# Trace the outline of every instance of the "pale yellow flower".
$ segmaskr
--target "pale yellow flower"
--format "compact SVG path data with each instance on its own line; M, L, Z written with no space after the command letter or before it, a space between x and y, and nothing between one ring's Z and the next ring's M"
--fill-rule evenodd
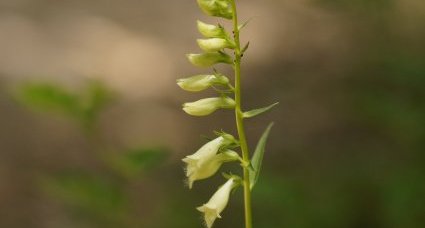
M197 23L197 27L200 33L204 36L208 38L225 38L226 36L226 34L223 27L209 24L207 24L203 22L198 20Z
M188 178L189 188L191 188L195 180L203 179L213 175L218 169L222 163L228 161L236 159L236 161L239 157L237 153L233 151L228 151L218 154L220 149L232 144L236 141L232 135L228 134L224 134L205 144L193 154L185 157L182 161L187 163L186 170L186 175Z
M215 155L208 160L205 160L201 166L197 166L197 161L191 158L186 158L182 160L188 164L188 165L186 174L188 178L188 184L190 189L191 189L195 181L205 179L210 177L214 175L219 169L224 162L236 161L241 159L236 152L228 150L228 151L223 152Z
M233 49L234 48L234 44L233 44L227 40L222 38L211 38L207 39L198 39L197 42L200 48L205 51L208 52L214 52L219 51L225 48L229 48Z
M177 80L177 84L183 89L187 91L194 92L196 92L204 90L214 85L226 85L229 83L229 79L225 76L220 74L215 74L217 75L196 75L191 77L180 79Z
M232 10L231 10L229 2L226 0L197 0L198 4L202 11L211 16L222 17L227 19L231 19L232 17Z
M230 178L224 185L219 188L207 203L197 208L200 212L204 213L204 219L206 224L208 228L211 228L216 218L221 218L221 217L220 213L224 210L227 205L231 191L233 188L235 184L234 178Z
M208 67L218 63L222 63L231 64L232 62L232 58L228 55L224 53L220 52L207 52L209 53L195 54L188 54L187 57L190 62L194 65L200 67Z
M231 109L235 107L235 101L232 99L228 97L214 97L212 98L207 98L201 99L197 101L183 104L183 109L187 114L195 116L204 116L208 115L212 113L218 109L223 108L227 109Z

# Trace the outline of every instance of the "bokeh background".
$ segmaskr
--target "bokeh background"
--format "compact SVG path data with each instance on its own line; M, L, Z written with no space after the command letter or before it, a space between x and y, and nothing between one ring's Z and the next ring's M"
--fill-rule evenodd
M40 0L0 0L0 227L11 228L121 227L174 228L201 227L201 215L194 208L206 202L223 179L219 174L209 180L197 182L191 191L185 188L182 157L195 151L217 130L235 133L232 112L220 111L204 119L186 116L180 109L181 103L205 97L213 93L190 94L180 90L174 83L177 78L209 71L192 67L183 56L187 53L200 51L194 39L200 37L196 29L196 18L212 23L218 20L202 15L194 0L166 1L128 0L113 1L79 0L68 1ZM253 18L242 34L243 42L250 41L252 45L244 58L243 73L244 107L249 110L279 101L280 105L268 114L247 121L248 136L252 150L268 122L275 122L267 147L262 175L254 193L254 226L261 228L425 228L425 2L421 0L241 0L239 13L243 20ZM236 191L216 227L243 227L242 191ZM239 172L226 165L223 170ZM230 74L229 69L222 67L223 72Z

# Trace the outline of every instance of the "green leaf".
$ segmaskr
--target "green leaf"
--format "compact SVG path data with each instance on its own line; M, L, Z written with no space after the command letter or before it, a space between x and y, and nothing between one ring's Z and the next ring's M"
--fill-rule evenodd
M275 103L269 106L257 109L256 109L249 111L243 113L243 117L246 118L251 118L266 112L270 110L274 107L280 103L278 102Z
M140 175L144 171L148 170L157 166L164 161L167 155L166 151L162 149L153 149L137 148L128 150L121 154L113 155L107 158L107 161L109 165L123 175L130 178L136 177Z
M80 120L85 128L87 130L91 130L97 122L101 114L105 109L115 98L115 94L106 87L102 82L95 80L89 82L84 91L84 93L79 96L80 100L80 108L81 112L80 115Z
M42 111L51 111L60 112L67 115L71 116L75 116L79 115L79 100L78 96L67 91L67 89L61 87L61 86L44 83L28 83L18 88L18 93L16 97L18 102L30 108Z
M247 43L243 48L241 51L242 54L244 54L247 50L249 48L250 42L247 42Z
M250 187L252 190L257 181L258 180L262 165L263 158L265 150L266 142L269 135L271 129L274 124L273 122L268 125L268 126L264 132L259 140L252 158L251 161L252 167L253 165L253 170L250 170Z
M100 81L92 80L85 88L78 91L73 91L63 86L44 82L33 83L35 82L26 83L18 87L15 97L17 102L36 111L49 112L62 115L75 120L78 121L85 130L92 131L101 113L105 108L114 98L113 93L104 85Z

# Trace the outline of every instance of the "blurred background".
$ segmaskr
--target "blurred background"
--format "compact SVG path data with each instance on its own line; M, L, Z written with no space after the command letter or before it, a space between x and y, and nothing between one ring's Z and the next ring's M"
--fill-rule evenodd
M196 29L196 19L215 24L218 20L203 15L194 0L170 1L125 0L106 1L0 0L0 227L9 228L126 227L169 228L202 227L201 216L195 207L205 203L224 180L219 174L209 180L197 182L191 192L185 187L182 157L195 152L216 129L235 133L232 112L220 111L206 118L189 117L179 109L182 103L205 97L214 93L191 94L180 90L175 83L175 79L210 71L191 66L183 56L188 52L199 52L195 39L200 37ZM243 63L243 93L245 110L261 107L279 101L280 105L268 114L246 121L251 150L269 122L275 121L267 147L262 175L254 191L254 226L261 228L425 228L425 2L421 0L240 0L239 7L242 20L253 19L242 33L242 40L252 42ZM243 227L243 203L240 189L231 198L231 202L216 227ZM224 73L231 74L228 68L222 67Z

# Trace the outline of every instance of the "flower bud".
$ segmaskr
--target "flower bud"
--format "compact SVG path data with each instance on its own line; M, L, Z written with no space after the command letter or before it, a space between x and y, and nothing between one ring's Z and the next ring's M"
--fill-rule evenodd
M198 4L202 11L208 15L213 16L220 17L228 19L232 19L232 10L228 1L226 0L197 0Z
M209 24L207 24L203 22L198 20L197 22L197 26L200 33L204 36L208 38L225 38L226 36L226 34L223 27Z
M190 189L191 189L195 181L204 179L208 178L212 176L216 173L223 163L228 162L240 160L239 155L233 151L227 150L227 151L217 154L207 160L204 160L201 166L197 166L193 164L194 160L191 158L186 158L182 160L188 164L186 171L186 175L188 178L188 184Z
M212 53L192 54L188 54L187 57L188 59L193 65L201 67L208 67L218 63L224 63L231 64L232 62L232 58L228 55L224 53L220 52L210 52Z
M212 98L206 98L193 102L183 104L183 109L187 114L195 116L205 116L210 114L217 110L217 109L222 108L231 109L235 107L235 101L232 99L228 97L214 97Z
M200 167L207 161L208 161L213 157L214 157L220 148L224 145L226 141L224 137L220 136L204 145L193 154L191 155L186 156L183 160L187 165L186 172L187 176L189 176L193 174Z
M210 38L208 39L198 39L197 42L200 48L205 51L208 52L216 52L221 50L225 48L229 48L233 49L235 45L228 41L228 40L220 38Z
M187 78L179 79L177 80L177 84L184 90L192 92L196 92L204 90L214 85L226 85L229 83L229 79L226 76L219 74L215 75L198 75Z
M235 182L234 178L230 178L225 184L220 187L210 199L207 203L202 206L197 208L200 212L204 213L204 219L206 224L208 228L211 228L213 224L217 217L221 219L220 213L224 210L228 203L230 194L232 189L235 187Z

